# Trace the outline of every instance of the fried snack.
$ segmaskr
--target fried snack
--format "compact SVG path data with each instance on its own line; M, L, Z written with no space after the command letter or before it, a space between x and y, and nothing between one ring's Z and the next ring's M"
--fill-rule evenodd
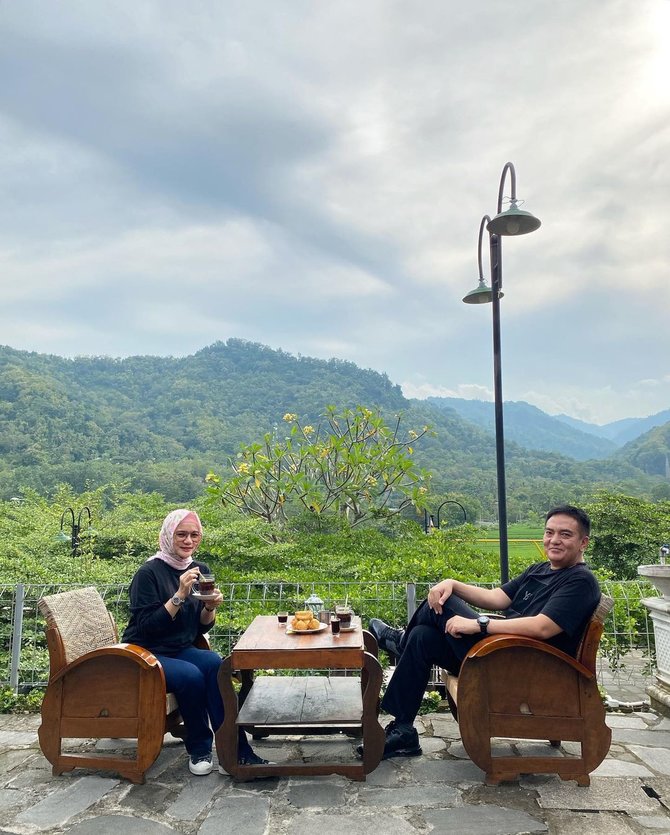
M295 630L306 631L311 631L318 630L320 626L320 622L314 617L312 611L297 611L291 621L291 628Z

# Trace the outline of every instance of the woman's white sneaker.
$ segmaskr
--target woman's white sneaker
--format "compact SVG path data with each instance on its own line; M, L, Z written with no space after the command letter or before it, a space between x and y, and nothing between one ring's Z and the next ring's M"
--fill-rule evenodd
M212 771L213 767L211 754L203 756L189 759L189 769L191 773L198 776L202 776L210 774Z

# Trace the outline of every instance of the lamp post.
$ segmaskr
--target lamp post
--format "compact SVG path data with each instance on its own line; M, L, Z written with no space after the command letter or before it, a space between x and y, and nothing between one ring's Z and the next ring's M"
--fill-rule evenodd
M86 530L86 535L90 536L94 534L92 526L92 515L88 506L84 506L79 512L75 522L75 511L70 507L66 508L61 515L60 526L60 531L57 536L57 540L64 543L68 542L71 548L72 556L76 556L80 545L82 524L82 515L86 512L88 519ZM63 529L67 515L69 514L70 518L69 524L70 528L70 536Z
M457 505L463 513L463 524L467 522L467 515L465 509L461 503L455 500L446 500L441 503L437 510L437 520L436 525L439 530L440 528L440 513L443 507L447 505L452 504Z
M526 234L538 229L542 222L530 213L519 209L516 194L516 176L513 164L508 161L503 168L498 191L497 213L492 220L487 214L482 218L479 229L478 248L479 286L465 295L463 302L470 304L492 303L494 390L498 516L499 526L501 583L509 580L509 570L504 441L501 351L500 316L500 300L503 296L502 289L502 246L501 237ZM483 277L482 260L482 240L485 226L489 234L491 288L487 287ZM502 212L504 183L509 172L511 183L510 207Z

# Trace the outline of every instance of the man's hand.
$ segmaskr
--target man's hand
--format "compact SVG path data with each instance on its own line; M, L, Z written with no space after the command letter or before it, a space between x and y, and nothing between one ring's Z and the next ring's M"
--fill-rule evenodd
M479 624L475 618L468 618L456 615L451 618L446 622L445 629L445 633L450 635L455 638L459 638L465 635L471 635L480 633L481 631Z
M450 597L453 592L453 581L449 579L445 579L431 588L428 594L427 599L429 607L437 614L441 614L444 602Z

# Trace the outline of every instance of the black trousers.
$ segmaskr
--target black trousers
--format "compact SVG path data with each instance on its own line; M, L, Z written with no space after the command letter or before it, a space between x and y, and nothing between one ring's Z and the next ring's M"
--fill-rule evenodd
M464 636L457 638L445 633L445 626L448 619L457 614L469 618L476 618L479 614L459 597L452 595L444 604L442 614L436 614L424 600L409 622L401 647L403 651L391 678L382 702L382 708L401 722L412 723L417 716L433 665L438 665L454 674L458 674L462 662L470 648L482 638L480 634Z

